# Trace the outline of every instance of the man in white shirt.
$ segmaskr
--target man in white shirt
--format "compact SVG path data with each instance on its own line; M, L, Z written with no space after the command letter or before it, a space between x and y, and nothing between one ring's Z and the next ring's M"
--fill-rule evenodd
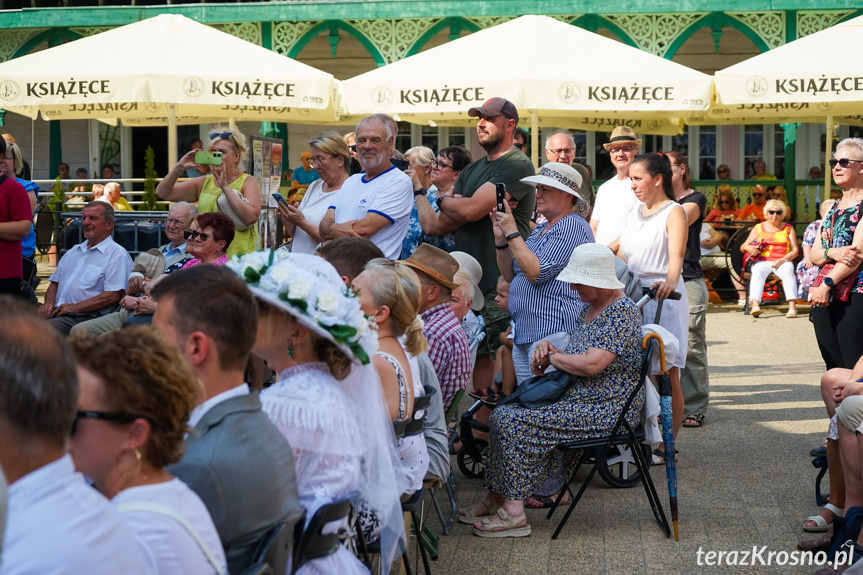
M330 206L320 225L320 234L325 241L341 237L363 237L369 239L379 247L387 258L394 260L401 254L402 242L406 233L413 204L412 182L408 176L396 168L390 161L394 149L395 133L392 128L393 120L384 114L376 114L363 119L356 127L356 144L358 153L365 172L352 176L343 184L339 195L334 205Z
M164 260L164 264L154 277L146 278L141 271L130 271L126 296L120 301L121 309L113 313L77 324L71 329L70 335L83 331L99 336L110 331L121 328L126 320L133 314L152 315L155 307L149 297L139 298L135 295L143 295L145 284L164 273L171 273L181 268L191 257L186 250L187 243L184 234L198 213L196 206L187 202L177 202L171 209L166 220L165 234L170 242L158 248ZM133 263L133 270L137 266Z
M613 130L610 140L602 146L609 152L617 174L599 187L590 221L590 225L594 233L596 243L607 245L616 253L619 246L618 240L631 212L638 206L638 201L632 190L629 169L640 149L642 142L631 128L624 126L618 126Z
M132 532L116 509L76 472L66 447L68 437L76 420L78 385L74 360L62 336L34 313L4 296L0 301L0 433L0 463L9 481L6 529L0 575L30 574L103 573L146 574L147 570L143 554Z
M114 225L114 209L108 204L96 201L87 204L82 212L82 230L86 241L75 246L63 256L50 280L43 304L39 309L40 314L66 336L76 324L107 314L119 302L124 293L132 262L126 250L114 241L111 235Z
M151 289L151 295L158 303L152 324L179 350L203 385L205 392L192 412L189 423L193 428L186 440L186 451L179 463L169 466L168 470L194 490L207 506L225 549L229 572L238 573L247 568L260 541L276 525L284 522L295 523L301 515L291 446L262 410L258 395L244 381L244 372L257 332L258 307L246 284L234 273L222 266L200 265L165 276Z

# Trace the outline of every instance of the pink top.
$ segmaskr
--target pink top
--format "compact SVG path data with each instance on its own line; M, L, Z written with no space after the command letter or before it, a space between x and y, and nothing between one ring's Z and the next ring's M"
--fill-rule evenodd
M224 254L218 258L210 263L213 265L222 266L226 264L228 260L227 256ZM181 269L184 269L198 265L202 262L199 258L195 258L188 261Z

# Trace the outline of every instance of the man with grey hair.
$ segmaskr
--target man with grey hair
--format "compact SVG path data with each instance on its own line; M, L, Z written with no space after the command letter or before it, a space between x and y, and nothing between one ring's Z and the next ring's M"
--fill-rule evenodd
M121 307L118 311L93 319L78 324L71 329L70 333L88 332L94 335L102 335L110 331L121 328L128 319L134 316L141 320L134 323L150 324L155 307L150 297L136 297L146 295L146 289L150 282L162 275L171 273L180 269L192 256L187 252L184 232L188 230L192 221L198 214L197 207L189 202L182 201L175 204L171 209L166 220L165 234L170 242L156 249L161 255L154 258L153 251L140 254L133 264L128 280L127 294L120 302ZM159 269L151 270L150 277L145 277L148 267L144 260L153 260Z
M569 132L563 131L557 131L550 135L546 140L545 150L548 161L562 163L572 166L582 177L582 185L579 191L584 198L588 201L589 206L593 206L594 202L594 191L589 172L585 166L575 160L577 153L577 147L574 138ZM585 218L589 221L590 217L590 210L588 207L587 214L583 214Z
M325 241L341 237L363 237L369 239L378 246L387 258L393 260L399 258L403 239L406 233L413 204L412 183L409 177L395 167L390 160L393 153L395 139L394 120L385 114L376 114L361 120L356 129L356 143L359 160L365 169L364 173L352 175L343 185L338 197L330 207L320 224L320 234Z
M78 382L75 363L70 350L62 336L40 319L35 312L18 304L8 297L0 297L0 436L0 463L9 483L7 524L2 559L2 573L110 573L147 574L145 559L134 535L118 511L77 473L67 449L68 435L74 434L77 421ZM110 425L110 414L93 412L86 415L91 420L103 419L102 425Z
M126 250L114 241L111 235L114 224L114 211L110 204L94 201L88 203L82 211L82 228L85 241L75 246L64 255L50 278L43 305L39 309L40 314L47 319L64 335L68 335L72 327L79 323L108 314L123 296L132 264L132 260Z

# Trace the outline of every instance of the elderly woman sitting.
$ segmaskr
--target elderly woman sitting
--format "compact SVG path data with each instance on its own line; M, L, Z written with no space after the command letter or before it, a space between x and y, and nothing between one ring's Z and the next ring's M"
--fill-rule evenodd
M557 278L579 292L581 299L586 305L580 315L565 353L544 340L537 345L530 364L535 374L542 374L550 366L573 375L570 386L558 402L541 408L527 409L514 404L502 405L493 411L490 421L490 453L484 484L490 490L486 499L469 509L459 511L459 522L473 524L473 534L484 537L520 537L529 535L531 530L524 513L524 500L547 478L557 471L561 456L570 475L576 459L570 454L562 457L554 448L561 441L576 440L605 434L612 428L629 394L637 383L642 355L641 346L641 314L637 307L621 290L624 286L615 277L613 252L604 245L589 243L575 248L567 266ZM636 425L645 399L642 394L632 405L628 418L630 424Z
M793 261L799 253L798 240L793 226L782 221L789 210L782 201L773 199L767 201L764 208L766 220L755 225L740 249L756 259L751 271L750 288L751 314L757 318L761 313L760 304L766 280L770 273L774 273L780 278L789 307L786 317L791 318L797 317L797 283Z
M180 460L188 420L196 400L199 383L177 350L148 328L113 331L100 338L73 337L72 345L76 358L80 388L77 416L71 432L70 452L78 470L91 478L95 487L121 511L145 552L151 573L226 574L226 559L216 528L204 503L186 484L171 475L165 467Z

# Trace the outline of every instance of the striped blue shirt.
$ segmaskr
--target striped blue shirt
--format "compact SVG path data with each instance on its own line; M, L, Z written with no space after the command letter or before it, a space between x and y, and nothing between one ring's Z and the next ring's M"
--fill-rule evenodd
M515 344L534 343L551 334L559 332L573 333L583 305L576 291L570 289L570 284L555 279L568 263L574 249L581 244L593 242L593 234L587 222L579 215L573 212L560 220L544 233L547 223L537 226L526 241L526 246L539 258L540 272L536 282L531 282L522 274L517 262L513 262L515 276L510 286L509 297L509 310L514 322Z

